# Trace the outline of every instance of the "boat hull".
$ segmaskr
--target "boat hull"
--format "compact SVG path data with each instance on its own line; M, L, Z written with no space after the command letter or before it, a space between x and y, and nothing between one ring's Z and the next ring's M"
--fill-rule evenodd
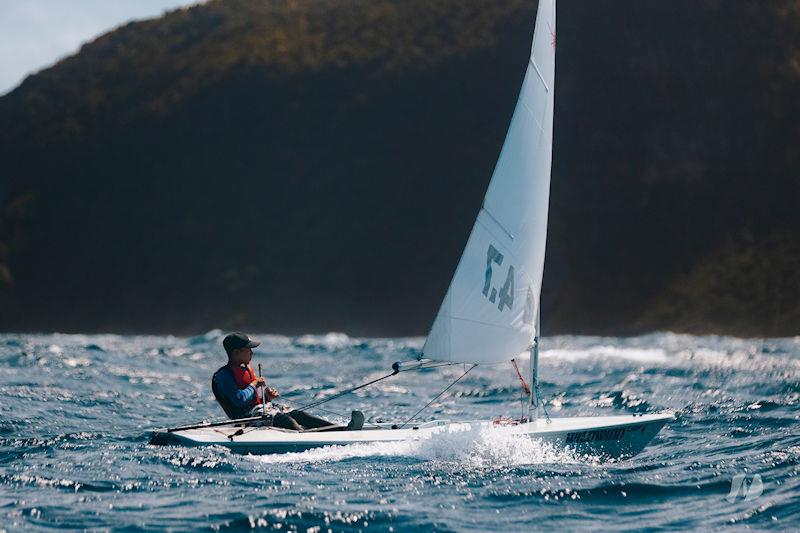
M510 435L535 439L552 447L605 458L624 458L638 454L674 415L662 414L597 417L554 418L549 421L542 419L527 423L472 421L461 422L433 421L406 429L392 429L390 424L380 424L358 431L301 432L268 427L257 427L232 424L223 426L193 429L180 431L160 430L153 432L150 443L160 445L206 446L222 446L238 453L265 454L300 452L320 447L387 442L414 441L431 438L443 432L477 428L481 430L503 432Z

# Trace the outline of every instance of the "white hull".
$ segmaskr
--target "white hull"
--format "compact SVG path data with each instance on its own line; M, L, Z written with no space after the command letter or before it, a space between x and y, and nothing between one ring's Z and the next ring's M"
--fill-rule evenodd
M629 457L640 452L657 433L665 423L673 418L672 413L658 414L597 417L552 418L549 423L543 419L528 423L498 423L482 421L453 422L443 421L428 422L408 429L391 429L391 424L379 424L355 431L304 432L274 428L249 427L235 424L178 431L160 430L153 433L151 443L196 446L219 445L239 453L264 454L298 452L320 447L385 442L411 441L437 437L437 433L448 431L454 426L478 428L537 439L559 449L569 449L579 453L615 458Z

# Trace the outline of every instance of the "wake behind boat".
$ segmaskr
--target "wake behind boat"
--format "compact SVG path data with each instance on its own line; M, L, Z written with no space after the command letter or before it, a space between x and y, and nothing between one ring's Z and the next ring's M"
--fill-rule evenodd
M377 442L409 441L439 437L442 433L471 428L522 438L535 438L545 444L595 456L626 457L639 453L673 415L663 414L562 418L540 417L541 406L538 376L540 321L540 296L544 265L551 170L555 74L556 21L555 0L540 0L527 70L507 136L483 202L461 258L418 360L394 363L393 374L445 365L466 364L470 367L440 395L478 365L513 364L529 397L528 416L518 421L509 420L452 422L440 421L411 425L416 416L438 396L403 424L371 424L357 431L289 428L266 427L263 417L155 431L151 440L153 444L220 445L244 453L270 453L305 450L322 446ZM515 364L523 354L530 360L529 386Z

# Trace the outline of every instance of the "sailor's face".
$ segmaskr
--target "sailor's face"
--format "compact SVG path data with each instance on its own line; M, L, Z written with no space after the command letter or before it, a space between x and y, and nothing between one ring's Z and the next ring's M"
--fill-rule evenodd
M236 360L235 362L238 364L249 364L252 359L253 353L252 348L243 348L235 350Z

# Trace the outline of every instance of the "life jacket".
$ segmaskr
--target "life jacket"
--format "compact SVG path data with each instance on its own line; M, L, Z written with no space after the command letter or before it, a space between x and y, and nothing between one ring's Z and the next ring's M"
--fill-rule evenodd
M240 366L230 367L236 384L240 389L244 389L257 378L251 367L248 365L246 366ZM262 403L258 387L256 387L254 398L249 406L253 407Z
M241 389L245 389L255 378L254 372L248 367L243 368L238 366L236 368L226 365L217 370L212 378L212 389L214 396L225 412L231 419L243 418L255 406L261 404L261 398L257 388L253 399L248 406L242 408L235 405L222 393L217 383L217 375L222 372L227 372L231 374L237 386Z

